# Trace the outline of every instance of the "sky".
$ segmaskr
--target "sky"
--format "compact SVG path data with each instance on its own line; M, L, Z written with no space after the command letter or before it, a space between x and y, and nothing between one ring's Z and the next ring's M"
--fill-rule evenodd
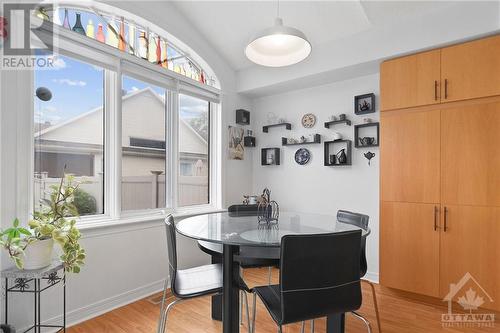
M34 90L39 87L45 87L51 90L53 96L50 101L45 102L35 98L35 122L40 123L49 122L53 125L72 118L99 107L103 107L104 91L104 70L96 66L84 63L59 54L56 61L56 69L50 70L35 70ZM207 112L207 102L188 96L180 95L180 110L182 118L187 119L198 116L202 112ZM163 99L165 92L163 88L128 77L124 75L122 83L124 95L149 87Z
M58 54L55 59L56 69L50 70L35 69L34 91L39 87L45 87L51 90L53 97L49 102L43 102L35 97L35 122L40 123L49 122L53 125L75 117L103 105L104 70L96 66L84 63ZM180 95L180 114L182 118L187 119L199 116L200 112L208 112L207 102L187 96ZM150 86L162 99L165 93L164 89L124 76L122 83L125 95L136 90L143 89ZM104 23L102 19L91 13L81 12L82 25L86 29L88 21L92 19L96 32L98 23ZM69 22L71 27L75 25L76 17L75 12L69 11ZM64 10L58 10L59 18L61 25L64 19ZM126 39L128 39L128 29L126 29ZM103 24L105 34L107 25Z

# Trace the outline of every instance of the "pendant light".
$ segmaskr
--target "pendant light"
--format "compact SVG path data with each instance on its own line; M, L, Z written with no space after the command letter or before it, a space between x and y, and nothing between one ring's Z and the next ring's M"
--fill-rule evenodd
M247 46L245 52L248 59L257 64L270 67L280 67L287 66L298 63L308 57L312 48L304 33L297 29L283 25L283 21L279 16L279 0L278 0L277 11L277 15L274 26L264 30L257 34Z

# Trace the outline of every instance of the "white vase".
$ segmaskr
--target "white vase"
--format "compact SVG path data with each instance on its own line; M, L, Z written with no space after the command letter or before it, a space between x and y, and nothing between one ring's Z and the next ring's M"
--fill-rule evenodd
M24 265L24 269L29 270L38 269L49 266L52 262L52 255L54 243L54 240L51 238L44 240L38 240L28 245L25 251Z

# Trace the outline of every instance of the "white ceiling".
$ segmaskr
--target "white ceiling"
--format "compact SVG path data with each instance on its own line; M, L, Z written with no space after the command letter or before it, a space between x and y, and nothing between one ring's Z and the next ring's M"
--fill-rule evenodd
M425 15L453 4L453 2L437 1L291 1L282 1L280 3L280 15L284 20L284 24L297 28L303 31L312 43L313 50L320 45L383 25L402 21L409 16L415 17L421 15ZM250 62L244 55L244 48L255 33L272 25L276 15L277 1L177 1L173 4L225 59L234 70L241 70L255 65Z

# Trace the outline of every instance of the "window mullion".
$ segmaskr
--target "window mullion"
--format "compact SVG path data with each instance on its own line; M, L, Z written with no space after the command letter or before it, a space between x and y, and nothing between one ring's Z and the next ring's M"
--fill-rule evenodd
M121 88L121 70L120 61L118 61L116 72L106 71L106 101L105 124L105 156L105 168L106 172L105 177L105 193L106 197L105 204L105 213L111 217L116 218L120 216L121 204Z
M168 152L170 152L167 159L168 163L167 168L167 174L169 179L168 184L168 189L170 192L167 200L171 200L167 203L171 208L176 209L178 205L178 172L179 150L179 96L177 91L169 91L169 100L167 114L167 131L169 148Z

